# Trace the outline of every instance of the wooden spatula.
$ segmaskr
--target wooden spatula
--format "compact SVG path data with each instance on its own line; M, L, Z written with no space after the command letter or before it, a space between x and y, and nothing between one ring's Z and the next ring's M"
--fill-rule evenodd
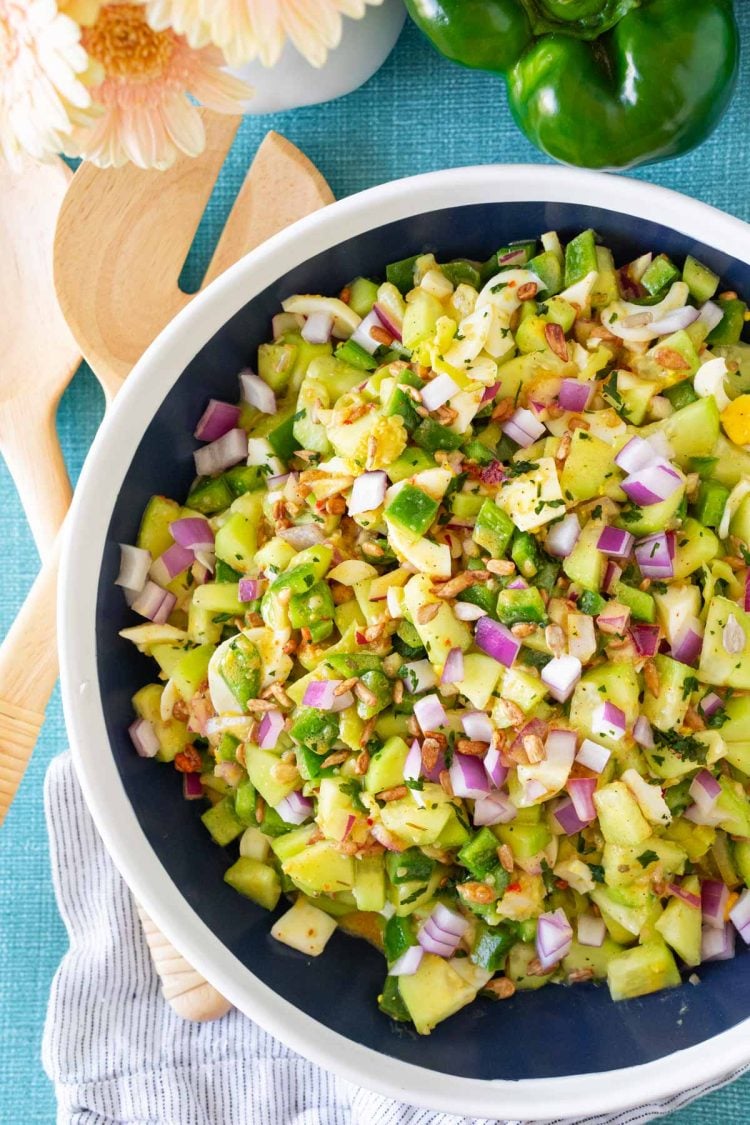
M71 490L55 427L55 415L59 400L80 362L80 351L60 311L53 282L52 251L58 212L73 174L61 160L44 165L28 160L17 173L0 160L0 306L3 322L0 368L0 449L13 476L40 554L48 555L71 500Z
M55 246L55 276L60 304L80 349L111 400L139 355L170 319L192 298L179 290L178 280L186 255L240 121L203 111L208 140L205 153L196 160L181 159L166 173L147 172L131 167L103 171L84 164L76 173L61 210ZM40 574L0 650L0 824L15 794L31 754L57 674L55 616L57 557L53 557ZM269 133L260 147L228 219L205 278L204 286L240 257L285 226L332 201L333 196L323 177L300 151L278 134ZM227 1002L198 976L149 922L146 935L169 1002L181 1014L194 1019L212 1019L228 1010Z

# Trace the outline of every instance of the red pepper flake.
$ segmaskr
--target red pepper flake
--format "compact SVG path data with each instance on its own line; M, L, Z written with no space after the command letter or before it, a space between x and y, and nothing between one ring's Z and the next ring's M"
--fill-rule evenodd
M522 890L520 882L514 882L509 884L506 888L506 892L510 891L515 892Z

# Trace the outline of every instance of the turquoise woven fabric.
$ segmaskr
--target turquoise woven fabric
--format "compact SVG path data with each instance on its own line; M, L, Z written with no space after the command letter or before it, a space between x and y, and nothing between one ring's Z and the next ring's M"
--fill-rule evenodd
M276 116L244 121L199 231L185 271L186 288L194 290L259 140L269 127L278 130L302 148L326 175L337 197L401 176L445 167L494 162L540 162L540 156L512 125L500 83L488 75L470 73L441 60L409 25L384 69L360 90L336 102ZM53 900L42 805L42 780L49 760L67 745L59 699L56 693L29 771L0 836L0 1122L54 1122L54 1098L39 1061L40 1040L50 980L65 947L65 935ZM733 106L718 132L700 149L682 159L646 170L639 177L675 188L750 221L750 131L750 69L748 53ZM37 557L18 500L4 467L0 465L0 542L4 542L5 578L0 588L0 634L7 629L37 569ZM81 368L64 398L59 413L59 430L72 478L76 478L101 416L103 397L89 370ZM750 1077L670 1118L677 1125L715 1124L744 1125L750 1118ZM750 50L750 3L740 0L741 20L746 47Z

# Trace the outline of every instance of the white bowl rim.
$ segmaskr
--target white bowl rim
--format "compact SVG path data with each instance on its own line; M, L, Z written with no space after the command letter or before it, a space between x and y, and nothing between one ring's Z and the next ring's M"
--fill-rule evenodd
M179 892L148 842L124 791L112 754L101 753L108 741L97 675L95 628L97 593L104 544L117 493L143 433L167 392L200 348L235 313L274 279L329 247L368 230L425 212L479 203L534 201L590 205L661 224L750 264L750 226L707 205L646 182L574 169L533 165L490 165L435 172L387 183L346 198L294 224L246 256L194 299L162 332L137 363L95 439L84 466L66 529L58 598L62 696L75 767L95 823L122 876L158 926L194 966L240 1010L299 1053L357 1085L363 1085L401 1101L455 1114L535 1120L607 1113L658 1101L727 1075L750 1062L750 1019L700 1044L646 1064L619 1070L546 1079L482 1080L446 1075L392 1058L347 1039L294 1007L253 975L213 934Z

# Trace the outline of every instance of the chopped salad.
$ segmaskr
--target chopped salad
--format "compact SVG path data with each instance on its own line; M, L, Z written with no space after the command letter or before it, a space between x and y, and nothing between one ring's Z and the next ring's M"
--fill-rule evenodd
M675 986L706 962L734 957L736 934L750 944L750 345L741 342L748 306L694 257L678 263L657 250L623 265L590 229L562 244L556 233L502 247L487 263L422 255L388 265L383 281L359 277L336 296L296 294L284 301L253 369L239 373L239 402L210 401L196 426L195 481L185 498L152 497L117 578L134 613L144 619L121 633L156 662L154 681L136 692L131 737L137 752L182 772L185 798L208 801L202 820L217 845L235 852L224 878L238 893L278 914L270 933L308 957L320 956L336 928L366 938L384 953L381 1011L425 1033L480 995L502 999L552 983L606 982L615 1001Z

